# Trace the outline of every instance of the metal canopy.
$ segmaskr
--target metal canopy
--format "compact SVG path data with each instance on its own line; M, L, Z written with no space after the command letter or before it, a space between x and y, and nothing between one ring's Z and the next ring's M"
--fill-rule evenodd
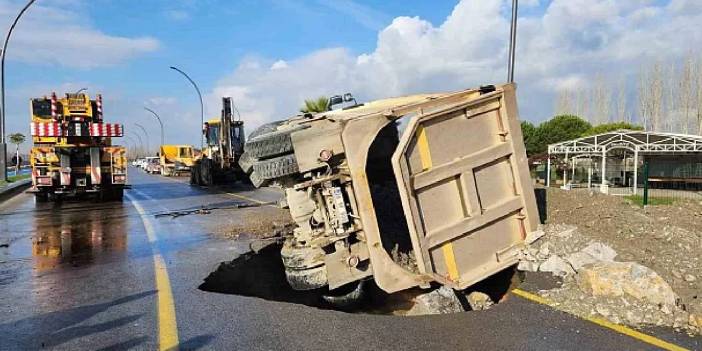
M638 165L639 154L659 154L693 152L702 152L702 136L681 134L654 132L625 130L614 131L548 145L547 174L546 184L550 187L551 163L551 154L564 154L566 163L570 157L573 162L575 158L587 156L593 157L600 157L601 163L601 175L606 174L606 162L608 151L625 149L634 153L634 164ZM638 169L634 166L633 175L632 193L637 194ZM608 193L607 179L603 179L600 185L600 192ZM564 170L564 184L567 183L567 174ZM588 172L592 173L591 164ZM587 187L591 187L590 179Z
M623 148L638 152L651 153L690 152L702 152L702 136L667 133L639 131L625 130L617 130L619 131L610 132L571 140L549 145L548 150L548 154L565 154L569 155L586 154L601 154L613 149L618 149Z

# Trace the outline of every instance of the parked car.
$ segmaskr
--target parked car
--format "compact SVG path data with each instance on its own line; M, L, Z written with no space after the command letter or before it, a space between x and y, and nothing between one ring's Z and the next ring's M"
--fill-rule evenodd
M147 173L152 174L161 174L161 168L160 161L159 157L146 157L145 160L145 166L144 168Z

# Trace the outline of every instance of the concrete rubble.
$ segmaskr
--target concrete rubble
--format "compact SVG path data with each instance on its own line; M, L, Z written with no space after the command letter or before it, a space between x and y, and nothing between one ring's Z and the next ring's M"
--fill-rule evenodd
M692 333L699 333L698 317L684 310L679 303L679 298L668 283L654 271L636 262L622 262L616 261L618 254L614 249L605 243L589 240L581 235L576 226L558 225L548 225L544 227L544 235L535 241L524 250L517 269L524 271L549 273L563 280L561 287L551 290L539 292L544 296L556 302L563 309L574 314L586 316L595 315L617 324L669 326Z
M436 314L445 314L462 312L464 311L463 307L454 290L445 286L439 288L423 294L418 295L414 299L412 308L404 314L408 316L414 316Z

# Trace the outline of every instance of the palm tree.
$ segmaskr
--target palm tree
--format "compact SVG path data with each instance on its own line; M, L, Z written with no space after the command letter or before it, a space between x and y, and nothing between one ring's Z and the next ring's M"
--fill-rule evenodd
M15 175L18 175L19 171L20 162L19 151L19 146L25 141L26 137L21 133L14 133L9 135L9 138L11 143L16 145L16 160Z
M304 102L304 107L300 108L300 112L305 113L315 113L327 111L329 110L329 100L326 96L321 96L316 99L306 99Z

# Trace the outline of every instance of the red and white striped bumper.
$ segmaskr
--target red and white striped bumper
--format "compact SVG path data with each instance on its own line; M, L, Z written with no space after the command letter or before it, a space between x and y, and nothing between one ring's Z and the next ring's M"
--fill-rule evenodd
M31 130L31 136L48 137L52 137L61 136L61 127L60 123L50 122L45 123L39 122L31 122L30 126Z
M89 128L91 136L102 137L119 137L123 136L124 130L123 132L123 127L121 124L105 123L90 123Z

